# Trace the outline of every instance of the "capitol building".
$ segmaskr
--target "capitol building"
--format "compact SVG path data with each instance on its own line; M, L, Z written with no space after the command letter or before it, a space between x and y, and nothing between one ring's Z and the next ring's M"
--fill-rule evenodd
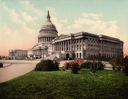
M46 59L58 58L63 60L66 59L78 59L76 58L82 59L86 59L93 56L98 57L100 56L101 57L111 58L121 56L123 56L123 41L119 40L121 39L111 37L104 35L98 35L86 32L71 33L68 35L62 35L64 34L58 35L58 32L56 26L52 23L51 18L49 11L48 10L47 19L46 21L40 30L39 32L38 39L38 43L35 45L29 50L23 50L23 53L21 49L19 52L21 53L15 53L15 50L13 50L9 51L9 56L11 57L15 57L15 59L25 58L25 57L37 59L39 58ZM16 56L17 54L17 58ZM21 56L22 54L22 58Z

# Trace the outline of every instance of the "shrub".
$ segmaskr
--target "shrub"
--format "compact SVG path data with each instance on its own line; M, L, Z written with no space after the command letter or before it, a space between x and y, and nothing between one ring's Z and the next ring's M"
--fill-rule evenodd
M79 72L77 71L80 70L80 65L79 64L81 63L75 60L71 62L65 62L64 67L63 65L63 70L65 70L71 68L73 74L74 72L75 74Z
M116 68L115 65L114 67L113 65L112 68L115 72Z
M65 62L64 64L64 68L67 69L71 68L71 62Z
M3 66L3 63L0 63L0 68L4 67Z
M65 71L66 70L64 66L63 65L60 69L60 70Z
M97 70L104 70L104 65L100 62L96 63L97 65Z
M81 63L81 68L85 68L89 69L89 67L92 71L94 69L97 70L104 70L104 65L100 62L96 63L98 62L86 62L82 64Z
M73 61L79 65L83 64L84 62L85 61L81 59L77 59Z
M97 69L97 64L94 62L92 63L91 63L90 67L91 65L90 70L94 73L95 73Z
M56 60L54 63L56 71L57 70L59 70L59 64Z
M41 62L37 64L35 70L38 71L50 71L59 70L59 67L57 62L53 62L52 60L42 60Z
M121 69L121 67L119 65L117 68L117 71L120 71Z
M127 77L128 75L128 66L124 66L123 71L124 72Z
M79 66L82 68L85 68L89 69L91 64L93 63L90 62L85 62Z
M124 66L123 71L128 77L128 56L124 56L126 57L123 59L123 64Z
M78 63L73 62L71 66L72 73L77 74L80 69L80 67Z

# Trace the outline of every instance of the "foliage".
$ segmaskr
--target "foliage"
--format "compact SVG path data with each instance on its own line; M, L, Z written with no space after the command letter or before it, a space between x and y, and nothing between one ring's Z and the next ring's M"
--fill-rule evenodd
M0 63L0 68L4 67L3 66L3 63Z
M90 62L84 62L83 65L82 63L80 67L82 68L86 68L89 69L91 67L89 66L93 64Z
M128 66L124 66L123 71L124 72L127 77L128 75Z
M93 70L104 70L104 65L100 62L86 62L82 64L81 63L81 68L85 68Z
M91 55L87 57L87 60L95 60L104 61L108 61L112 58L108 57L102 55L102 57L99 53L99 55Z
M77 60L77 62L75 59L74 61L66 62L65 61L63 70L67 69L71 68L72 72L73 73L77 74L80 69L80 65L78 64L82 64L80 63L82 62ZM66 69L64 69L64 68L65 68Z
M59 63L56 61L54 61L55 70L59 70Z
M118 57L111 59L110 62L114 67L122 66L123 64L123 58L121 57Z
M103 66L102 62L98 62L97 65L98 65L97 70L104 70L104 64Z
M73 61L79 65L83 64L84 62L84 60L82 59L77 59Z
M123 66L123 57L116 57L110 60L110 65L111 63L113 67L112 67L114 71L120 71Z
M74 63L80 65L78 66L80 69L80 66L84 61L85 60L77 59L72 61L66 62L64 64L64 68L67 69L68 69L72 67L72 63L73 65Z
M59 67L57 62L53 62L52 60L42 60L41 62L37 64L35 70L38 71L50 71L59 70Z
M116 68L115 66L114 66L112 66L112 70L114 70L115 72Z
M71 68L71 62L65 62L64 64L64 68L67 69Z
M128 76L128 56L125 57L123 63L124 61L123 65L124 64L123 72Z
M118 66L117 69L117 71L121 71L121 66Z
M123 72L127 75L128 75L128 56L123 57L125 58L119 57L113 58L110 62L113 66L113 70L118 71L122 70L120 69L123 68Z
M126 66L128 66L128 56L125 56L123 60L123 64Z
M1 99L26 99L127 99L128 91L128 77L122 74L124 73L120 72L108 71L102 70L104 71L98 71L95 73L91 73L90 70L85 69L81 69L80 73L76 75L71 74L71 72L69 71L59 71L47 72L33 71L24 75L20 77L1 84L0 85L0 95Z
M80 69L80 67L78 63L74 62L71 64L71 67L72 73L77 74Z

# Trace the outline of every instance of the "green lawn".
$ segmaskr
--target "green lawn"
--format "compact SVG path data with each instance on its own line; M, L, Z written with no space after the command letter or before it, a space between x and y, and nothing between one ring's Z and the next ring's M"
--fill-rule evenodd
M4 99L8 97L14 99L14 98L21 99L31 98L34 99L88 99L86 98L93 99L93 98L100 99L125 99L128 94L128 77L123 74L122 72L106 71L99 71L94 74L92 73L88 70L82 70L78 73L80 74L73 74L69 71L61 71L47 72L43 72L33 71L25 75L5 83L0 84L0 97L4 98Z

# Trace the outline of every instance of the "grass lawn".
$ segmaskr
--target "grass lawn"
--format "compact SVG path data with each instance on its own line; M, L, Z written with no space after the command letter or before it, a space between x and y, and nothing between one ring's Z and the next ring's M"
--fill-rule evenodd
M93 74L88 70L82 70L78 73L80 74L73 74L69 71L61 71L47 72L43 72L33 71L24 75L20 77L4 83L0 84L0 99L5 98L3 99L9 98L16 99L14 98L21 99L31 98L34 99L89 99L115 99L128 99L128 77L123 74L122 72L106 71L99 71Z

